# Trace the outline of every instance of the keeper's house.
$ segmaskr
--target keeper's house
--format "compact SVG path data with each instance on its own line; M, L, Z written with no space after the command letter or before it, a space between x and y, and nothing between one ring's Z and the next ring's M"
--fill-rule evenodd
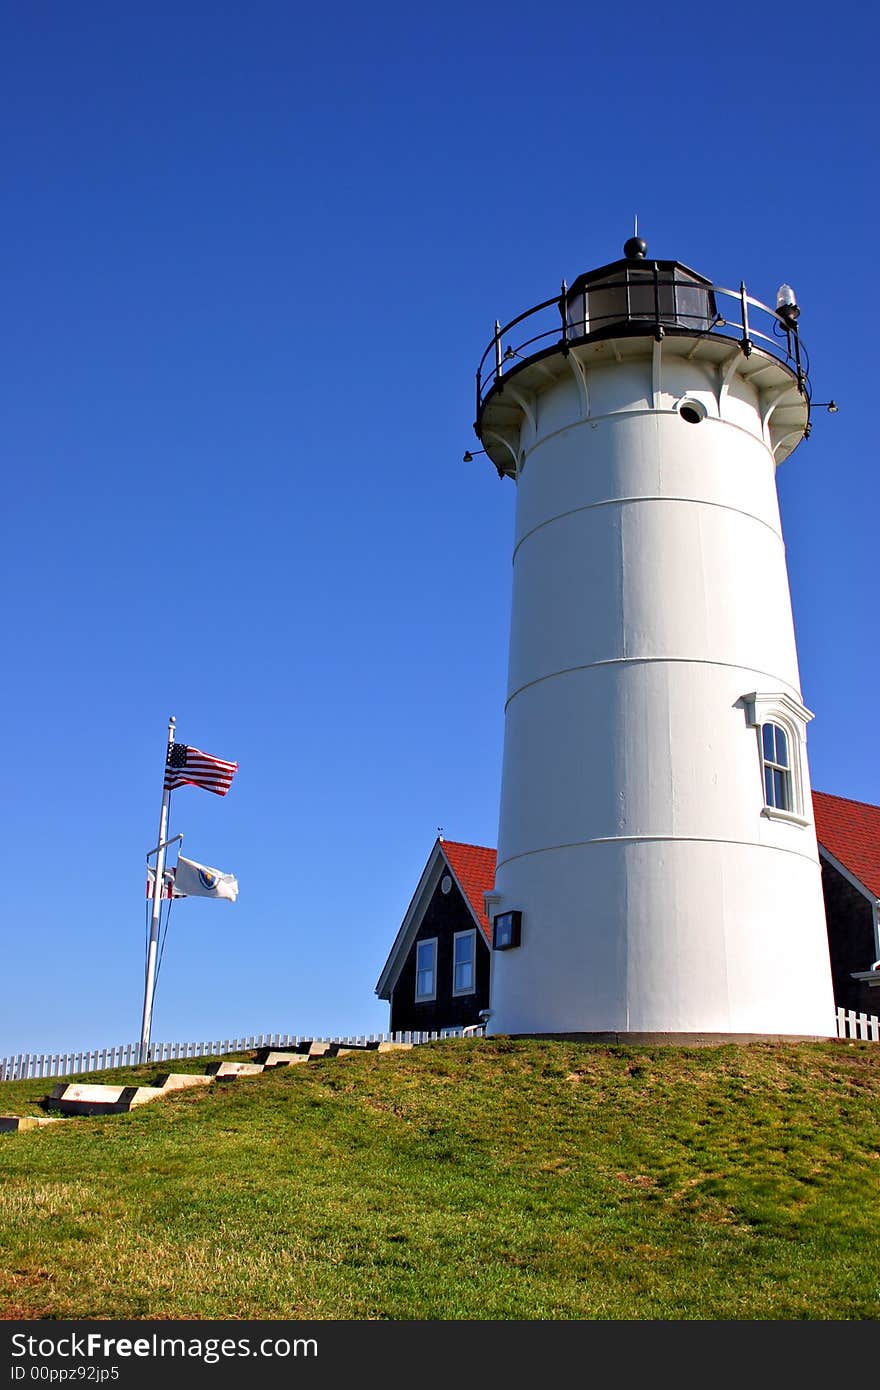
M392 1031L429 1030L480 1024L482 1011L488 1009L496 850L438 838L435 843L378 982L375 993L390 1002ZM880 958L880 807L814 791L813 796L835 1000L838 1007L874 1014L880 1012L880 971L871 968ZM507 916L500 920L501 938L496 941L496 949L516 949L518 931L529 927Z

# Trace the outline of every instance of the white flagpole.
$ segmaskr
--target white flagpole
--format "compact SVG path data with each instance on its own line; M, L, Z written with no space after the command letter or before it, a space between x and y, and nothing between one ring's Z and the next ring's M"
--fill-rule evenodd
M152 916L146 970L140 1058L142 1063L147 1061L150 1040L155 983L156 967L164 873L170 792L164 787L165 770L163 766L163 793L160 818L157 857L152 899ZM171 716L168 728L168 748L174 743L176 718Z

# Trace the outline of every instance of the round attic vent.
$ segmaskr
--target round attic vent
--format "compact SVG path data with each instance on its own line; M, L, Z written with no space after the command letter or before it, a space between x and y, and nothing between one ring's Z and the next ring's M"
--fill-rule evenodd
M452 886L452 881L451 876L446 874L441 881L441 890L444 895L448 894L451 890Z

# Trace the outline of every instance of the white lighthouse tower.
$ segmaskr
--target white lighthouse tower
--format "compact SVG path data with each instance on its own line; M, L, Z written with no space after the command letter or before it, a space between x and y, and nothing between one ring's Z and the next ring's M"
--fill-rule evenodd
M589 273L494 334L478 372L476 432L495 467L517 483L510 648L496 886L489 903L494 929L489 1033L826 1036L834 1032L834 1006L806 750L807 711L802 700L774 469L809 431L809 386L801 355L794 294L783 285L775 312L740 290L726 290L677 262L648 259L645 242L633 237L620 260Z

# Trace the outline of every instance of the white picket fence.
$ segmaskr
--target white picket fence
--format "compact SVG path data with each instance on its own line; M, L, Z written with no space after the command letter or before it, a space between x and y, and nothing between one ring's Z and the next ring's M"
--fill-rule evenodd
M152 1043L146 1057L141 1056L140 1044L129 1043L106 1049L52 1054L24 1053L0 1059L0 1082L5 1081L71 1076L137 1065L142 1062L158 1064L190 1059L213 1057L265 1047L289 1047L312 1041L363 1047L370 1042L391 1041L421 1044L445 1038L483 1033L482 1026L465 1028L452 1027L430 1032L413 1031L357 1035L293 1035L285 1033L264 1034L188 1043ZM838 1008L836 1018L838 1038L880 1042L880 1017Z
M854 1039L880 1042L880 1018L875 1015L869 1015L863 1012L858 1013L854 1011L837 1008L837 1034L840 1039Z
M394 1041L418 1044L483 1031L482 1027L476 1028L451 1027L431 1032L403 1032L341 1036L292 1035L285 1033L264 1034L189 1043L152 1043L145 1057L139 1044L129 1043L106 1049L52 1054L23 1053L0 1059L0 1082L4 1081L61 1077L137 1065L143 1062L155 1064L248 1051L263 1047L290 1047L309 1041L364 1047L369 1042Z

